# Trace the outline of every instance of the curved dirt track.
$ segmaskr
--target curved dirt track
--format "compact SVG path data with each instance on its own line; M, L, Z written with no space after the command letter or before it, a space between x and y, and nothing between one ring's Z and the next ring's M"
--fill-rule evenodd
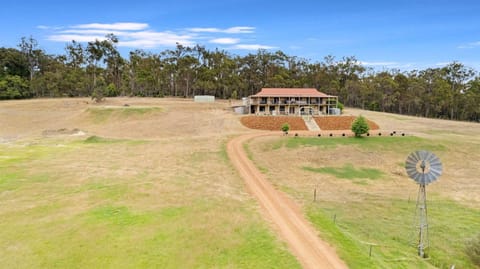
M253 194L260 204L269 220L275 225L276 230L281 237L288 245L290 249L304 268L348 268L329 245L320 240L315 230L303 216L298 206L282 192L276 190L265 178L248 158L243 148L244 142L255 137L262 136L272 135L273 132L242 135L229 141L227 148L228 155L233 164L244 179L248 190Z

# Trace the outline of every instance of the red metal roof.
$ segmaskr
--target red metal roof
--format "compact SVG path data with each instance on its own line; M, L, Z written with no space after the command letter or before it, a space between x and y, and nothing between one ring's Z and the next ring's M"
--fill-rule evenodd
M262 88L261 91L251 97L334 97L318 91L317 89L313 88Z

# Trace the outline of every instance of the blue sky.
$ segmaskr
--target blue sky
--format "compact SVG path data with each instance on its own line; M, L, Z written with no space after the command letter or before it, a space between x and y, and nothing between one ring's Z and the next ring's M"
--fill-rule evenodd
M480 1L468 1L464 0L448 1L441 0L395 1L306 1L216 0L212 1L188 0L166 1L89 1L34 1L6 1L0 5L0 47L15 47L22 36L33 36L47 53L56 54L64 53L65 44L73 39L80 41L93 40L111 32L120 38L119 48L126 57L128 51L139 49L156 52L175 47L176 41L185 45L201 44L210 49L219 48L240 55L255 53L257 49L281 50L289 55L301 57L314 61L320 61L329 54L336 57L353 56L366 65L377 68L421 69L441 66L453 61L459 61L480 71Z

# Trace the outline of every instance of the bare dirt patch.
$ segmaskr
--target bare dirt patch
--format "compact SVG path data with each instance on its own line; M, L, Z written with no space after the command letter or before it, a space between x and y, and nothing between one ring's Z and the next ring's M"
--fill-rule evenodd
M353 122L356 118L357 117L351 116L330 116L326 117L314 117L315 121L322 131L323 130L350 130ZM370 130L378 130L379 126L374 122L370 120L367 120Z
M298 117L294 117L280 116L279 117L273 116L245 116L241 118L241 123L245 126L252 129L267 130L273 131L277 131L281 130L282 125L286 123L290 124L290 130L296 130L300 131L304 130L308 130L302 118Z
M43 136L82 136L86 134L86 133L81 130L77 128L72 129L62 128L61 129L53 130L44 130L42 133Z

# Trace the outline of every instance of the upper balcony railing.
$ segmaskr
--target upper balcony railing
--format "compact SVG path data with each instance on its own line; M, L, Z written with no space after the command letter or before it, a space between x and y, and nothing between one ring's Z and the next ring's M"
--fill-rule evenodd
M288 99L284 98L278 99L263 99L263 100L259 98L251 98L250 100L250 104L253 105L308 105L329 106L334 105L336 104L336 100L320 98L319 99L315 98L309 99L311 100L305 99Z

